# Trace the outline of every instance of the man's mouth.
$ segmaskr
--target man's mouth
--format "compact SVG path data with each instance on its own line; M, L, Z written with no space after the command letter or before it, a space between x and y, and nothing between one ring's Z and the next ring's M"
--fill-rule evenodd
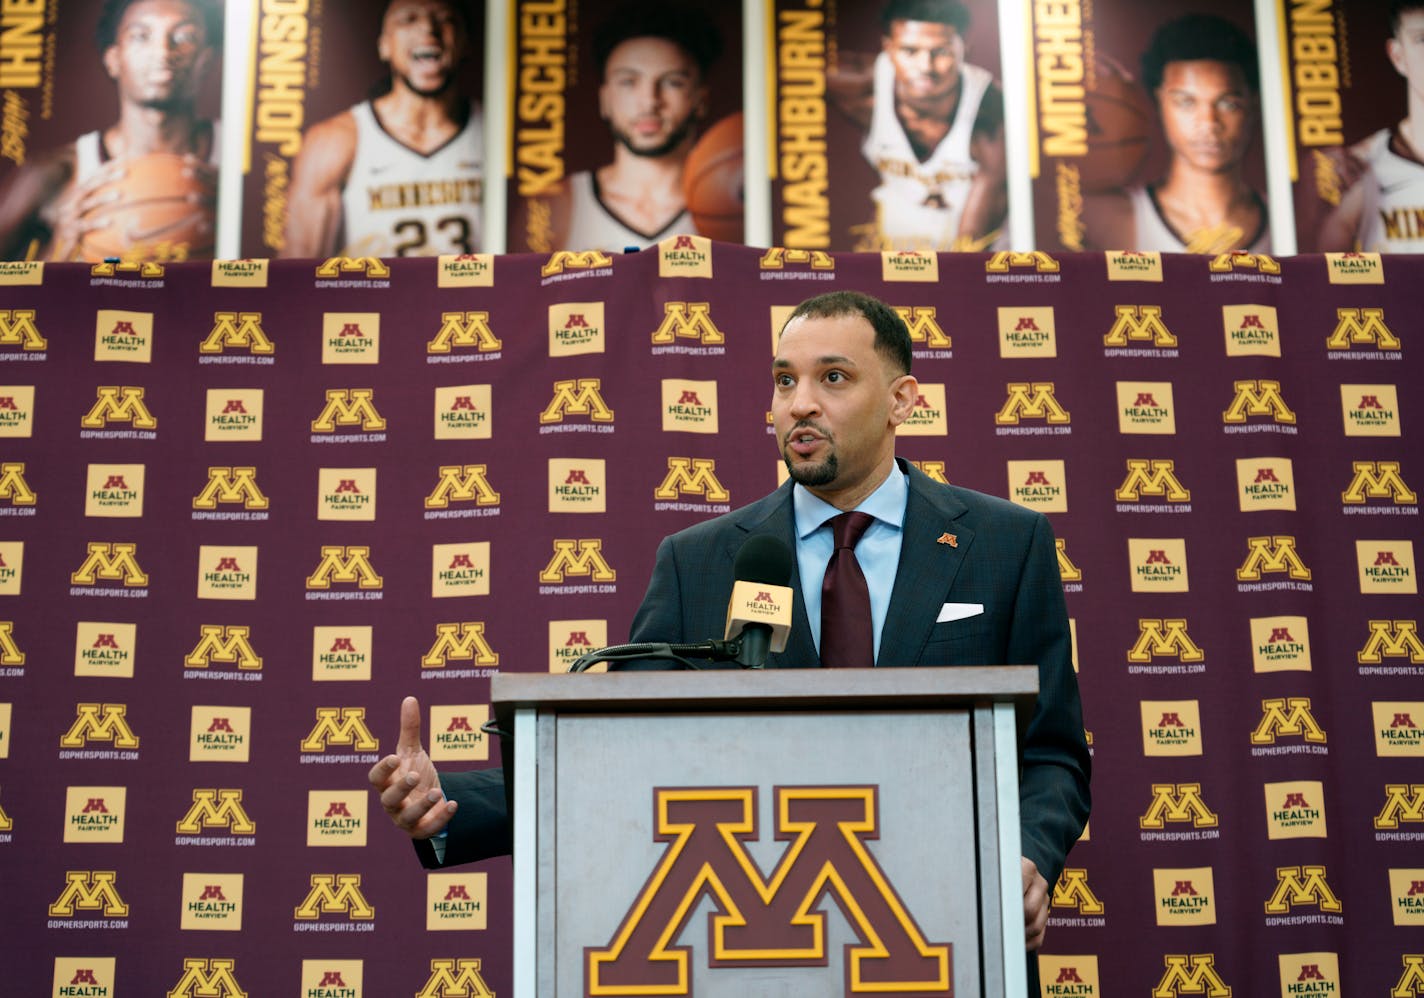
M413 50L411 54L412 62L418 65L432 67L442 63L444 56L444 50L437 47L422 47Z

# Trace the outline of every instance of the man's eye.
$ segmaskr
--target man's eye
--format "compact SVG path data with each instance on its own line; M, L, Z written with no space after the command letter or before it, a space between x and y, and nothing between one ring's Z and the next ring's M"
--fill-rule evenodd
M845 375L839 371L832 371L827 373L826 380L832 383L838 383L845 380Z

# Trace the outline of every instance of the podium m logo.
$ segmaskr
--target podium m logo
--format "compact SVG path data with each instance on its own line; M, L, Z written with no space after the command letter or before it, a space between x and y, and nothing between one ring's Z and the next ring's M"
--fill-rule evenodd
M848 994L905 992L949 996L952 992L951 945L929 941L867 846L878 834L877 789L869 787L780 787L775 790L776 838L790 842L769 878L746 850L746 841L759 838L755 787L655 789L655 836L669 844L607 946L586 948L585 985L587 995L688 994L692 948L668 945L687 929L699 901L708 896L724 915L711 915L705 954L708 966L825 966L830 960L824 913L807 911L813 900L826 895L838 904L859 941L847 946L844 958Z

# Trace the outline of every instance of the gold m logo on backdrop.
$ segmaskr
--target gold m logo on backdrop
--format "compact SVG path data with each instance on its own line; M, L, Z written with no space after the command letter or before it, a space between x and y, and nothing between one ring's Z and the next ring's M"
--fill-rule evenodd
M226 347L247 348L254 355L270 355L275 353L275 346L261 326L262 312L214 312L214 326L199 348L199 354L222 354Z
M422 657L422 667L427 668L438 668L447 665L450 660L469 661L481 666L496 666L500 658L484 637L485 623L480 621L436 624L436 639L429 651Z
M1122 347L1127 345L1129 340L1151 340L1155 347L1174 347L1178 345L1178 340L1161 319L1161 306L1116 305L1115 309L1116 321L1102 340L1105 346Z
M449 354L453 347L473 347L482 353L502 349L502 342L495 337L488 323L489 313L485 311L442 312L442 325L435 337L427 343L427 354Z
M482 963L479 958L461 959L434 959L430 961L431 975L421 990L416 993L416 998L495 998L495 994L488 986L479 973Z
M541 582L552 584L563 582L566 575L583 576L591 575L595 582L610 582L616 580L616 571L611 568L601 553L601 539L555 539L553 543L554 555L539 575Z
M1214 273L1228 273L1238 268L1255 269L1264 274L1278 275L1281 271L1280 264L1268 255L1237 251L1217 255L1209 263L1209 272Z
M123 261L121 262L105 262L97 264L91 267L91 276L98 277L113 277L122 273L133 274L143 278L162 278L165 274L165 269L163 265L153 262Z
M785 264L809 265L812 270L829 271L835 269L835 262L833 257L825 251L777 247L770 247L759 260L759 270L781 270Z
M1370 633L1365 645L1357 654L1357 661L1361 664L1379 664L1383 657L1408 657L1412 664L1424 664L1424 644L1418 633L1417 620L1372 620L1368 622Z
M613 262L610 256L600 251L589 250L585 251L556 251L541 268L541 276L546 277L564 272L565 269L589 269L611 267Z
M34 321L36 313L34 309L0 309L0 347L19 347L25 350L44 350L47 346L47 342L40 333Z
M1180 482L1174 473L1174 460L1137 459L1127 459L1127 475L1114 494L1118 502L1139 501L1142 494L1157 497L1164 497L1171 502L1185 502L1190 500L1192 494Z
M126 721L126 704L78 703L76 707L76 719L60 740L61 748L80 748L89 741L112 742L116 749L137 749L140 741Z
M1349 504L1363 504L1370 498L1380 499L1391 498L1396 505L1417 505L1417 494L1407 486L1400 475L1400 463L1396 461L1364 461L1351 463L1355 475L1342 495L1342 502Z
M215 662L230 665L235 664L241 670L261 670L263 660L256 653L249 641L250 627L243 625L201 625L201 636L197 644L184 659L185 665L191 668L204 668Z
M209 481L193 502L193 508L199 510L215 510L220 503L233 504L242 503L247 510L266 510L271 505L255 481L256 467L209 467Z
M671 457L667 460L668 472L664 479L654 492L655 499L674 500L681 494L700 494L709 502L727 502L731 495L715 476L715 459Z
M1380 308L1338 308L1337 313L1337 325L1327 340L1327 349L1336 351L1347 350L1356 345L1373 345L1380 350L1400 350L1402 341L1384 324L1384 310Z
M1066 553L1066 538L1058 537L1055 540L1056 554L1061 582L1080 581L1083 577L1082 570L1075 565Z
M1072 908L1084 915L1102 915L1105 911L1105 906L1096 896L1088 884L1086 868L1065 868L1053 888L1051 902L1053 907Z
M1263 573L1287 573L1292 580L1311 580L1311 572L1297 553L1295 537L1290 536L1248 537L1248 556L1235 573L1239 581L1258 581Z
M26 657L15 641L13 635L14 621L0 621L0 665L11 666L19 666L24 664Z
M215 958L185 958L183 963L184 971L179 980L167 994L169 998L210 998L215 995L224 998L247 998L247 992L243 990L234 975L235 960Z
M81 426L90 429L98 429L112 422L128 422L136 429L152 429L157 427L157 421L143 402L145 391L142 387L112 386L100 386L97 390L95 403L81 420Z
M248 815L242 805L243 790L237 789L198 788L192 791L193 804L181 819L177 822L176 829L179 834L198 835L205 829L226 828L232 834L249 835L254 834L256 829L255 823Z
M36 493L31 489L24 477L25 464L18 462L7 462L0 465L0 500L8 499L14 506L34 506L37 501Z
M1310 710L1311 702L1307 697L1271 698L1262 701L1263 716L1249 738L1253 745L1274 744L1278 736L1303 736L1306 742L1324 744L1327 740L1326 733L1315 720Z
M995 425L1017 425L1021 418L1035 419L1044 418L1050 424L1065 424L1071 422L1070 414L1058 402L1054 394L1054 383L1007 383L1007 400L995 417Z
M951 995L951 945L929 942L867 847L867 839L878 838L876 787L777 787L775 803L777 838L791 841L770 877L764 877L743 841L758 838L755 787L655 789L655 836L669 845L607 946L586 948L585 983L588 996L639 994L690 995L690 948L670 946L684 931L699 899L709 894L724 914L711 916L707 957L708 966L824 966L830 961L824 914L809 910L824 893L835 900L860 941L846 948L847 994L898 992Z
M66 871L66 885L57 899L48 908L49 915L56 917L71 917L77 912L102 912L103 917L123 917L129 913L129 906L124 902L115 885L116 871Z
M697 339L704 345L719 345L725 343L725 336L710 318L710 302L682 302L670 301L665 304L665 317L658 329L653 332L650 342L662 345L675 343L676 338Z
M1141 829L1162 829L1167 822L1190 822L1196 828L1213 828L1218 826L1218 816L1207 807L1201 796L1201 785L1197 783L1177 784L1152 784L1154 798L1147 811L1138 821Z
M323 915L344 914L352 919L363 920L374 919L375 912L360 890L361 874L313 874L310 878L310 889L303 902L294 909L294 918L301 920L316 920Z
M125 586L140 587L147 585L150 578L142 570L136 559L136 544L125 542L89 542L87 546L87 558L70 577L71 583L77 585L93 585L97 580L114 581L122 580Z
M936 321L936 309L932 307L910 307L894 306L894 311L907 326L912 343L924 343L928 348L946 349L952 347L952 339Z
M1248 416L1271 417L1278 423L1296 424L1296 416L1285 402L1280 392L1280 382L1272 380L1256 379L1233 382L1236 393L1230 406L1223 414L1223 422L1230 424L1241 424L1246 422Z
M328 279L357 274L369 278L388 278L391 272L388 266L377 257L330 257L315 269L316 277Z
M363 431L385 430L387 425L372 402L374 390L367 388L353 389L330 389L325 392L326 404L316 420L311 423L311 432L335 432L337 426L349 426L360 425Z
M1389 993L1391 998L1417 998L1424 995L1424 955L1406 954L1400 957L1405 968L1401 976Z
M316 708L316 722L313 728L300 744L301 750L305 752L322 752L332 745L351 746L357 751L373 752L378 750L379 740L373 736L364 721L365 708L351 707Z
M600 378L555 381L553 398L540 415L540 423L561 422L566 415L588 415L595 422L613 422L615 412L607 405L600 392Z
M493 490L486 476L486 466L482 464L468 465L440 466L440 479L433 491L424 501L424 509L446 509L452 500L458 502L475 501L478 506L498 505L501 496Z
M1020 268L1033 267L1036 271L1044 273L1058 273L1061 267L1056 260L1043 251L1023 252L1000 251L993 254L985 264L985 273L1007 273L1012 268Z
M1415 823L1424 823L1424 784L1387 784L1385 787L1386 801L1380 812L1373 820L1373 827L1377 829L1397 829L1401 821Z
M361 590L381 589L384 581L374 570L369 559L370 547L362 545L332 545L321 547L322 560L306 582L307 590L328 590L332 582L347 584L356 582Z
M1167 955L1163 957L1166 969L1163 976L1152 991L1152 998L1182 998L1187 995L1196 998L1231 998L1231 988L1225 984L1214 966L1214 954L1191 954L1187 955Z
M1317 866L1277 867L1278 884L1272 895L1265 904L1266 914L1285 914L1298 905L1314 905L1324 912L1339 913L1342 909L1342 904L1326 882L1326 868L1322 865Z
M1150 619L1142 618L1138 621L1140 633L1137 640L1127 654L1128 662L1141 663L1150 662L1154 656L1179 658L1181 662L1199 662L1204 660L1204 650L1192 640L1187 631L1185 619Z

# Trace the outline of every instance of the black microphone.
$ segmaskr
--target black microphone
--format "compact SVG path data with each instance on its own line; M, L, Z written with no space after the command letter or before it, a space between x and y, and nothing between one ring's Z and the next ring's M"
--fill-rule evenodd
M724 640L737 640L736 662L746 668L763 669L769 652L784 650L791 625L793 556L791 549L776 536L758 534L749 538L738 551L733 566L734 584L729 604Z

